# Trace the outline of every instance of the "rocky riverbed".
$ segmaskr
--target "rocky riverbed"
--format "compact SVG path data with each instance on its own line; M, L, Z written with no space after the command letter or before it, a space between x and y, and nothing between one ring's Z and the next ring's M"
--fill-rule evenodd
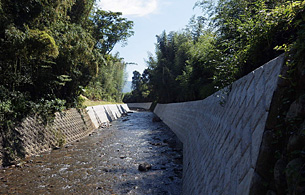
M134 112L111 123L110 127L98 129L87 137L74 143L69 144L62 148L55 150L36 156L27 158L22 162L17 165L6 168L0 170L0 194L96 194L111 195L115 194L176 195L181 194L182 178L182 150L176 147L175 135L161 122L153 122L154 113L149 112Z

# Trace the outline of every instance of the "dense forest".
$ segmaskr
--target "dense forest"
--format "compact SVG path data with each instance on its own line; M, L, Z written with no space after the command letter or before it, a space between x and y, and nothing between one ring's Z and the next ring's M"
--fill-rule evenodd
M124 71L126 64L118 54L109 54L118 42L125 43L128 38L133 35L133 22L123 18L121 13L100 10L95 7L95 0L1 0L0 5L0 132L4 142L5 153L9 154L11 149L18 147L18 141L15 134L14 128L24 117L35 114L42 117L45 123L50 122L54 113L69 108L82 106L83 96L93 100L121 101L124 81Z
M288 62L295 65L299 62L303 62L304 54L305 19L304 9L305 1L267 0L231 0L205 1L199 0L195 6L203 9L202 16L192 17L189 23L184 30L169 33L163 32L157 36L156 48L156 52L148 57L147 63L148 67L142 74L136 71L134 72L133 83L133 91L125 96L124 102L140 102L151 101L163 103L189 101L203 99L218 90L227 86L237 79L243 76L272 59L285 52L289 58Z

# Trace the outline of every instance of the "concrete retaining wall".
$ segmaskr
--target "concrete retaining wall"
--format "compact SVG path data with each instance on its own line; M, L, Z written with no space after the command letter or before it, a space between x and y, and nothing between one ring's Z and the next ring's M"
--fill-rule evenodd
M35 155L66 143L72 142L86 136L101 125L106 122L110 122L122 116L122 114L127 112L129 109L126 104L120 104L118 105L108 105L89 107L85 110L70 109L61 113L56 113L54 121L52 124L45 125L38 117L29 117L23 120L20 126L16 128L20 148L18 148L16 152L26 156ZM3 139L0 135L0 166L2 165L3 151L2 145Z
M122 114L128 112L129 110L128 106L125 104L119 104L115 105L102 105L91 107L89 107L86 109L95 127L96 128L97 128L105 123L113 121L122 116Z
M53 123L46 126L36 117L29 117L24 120L20 126L15 129L20 133L19 137L21 141L25 151L26 156L37 154L49 150L54 147L77 140L87 135L95 129L88 114L83 110L71 109L62 113L56 113L55 119Z
M279 77L285 57L280 56L242 78L232 84L231 89L227 87L228 93L218 92L203 100L199 101L170 104L158 104L154 111L177 135L183 143L183 149L184 157L183 162L184 166L183 171L183 194L232 195L238 194L243 195L248 194L259 154L263 134L265 129L265 125L274 91L277 87Z
M127 104L130 109L133 108L142 108L147 110L150 109L152 102L148 102L146 103L127 103Z

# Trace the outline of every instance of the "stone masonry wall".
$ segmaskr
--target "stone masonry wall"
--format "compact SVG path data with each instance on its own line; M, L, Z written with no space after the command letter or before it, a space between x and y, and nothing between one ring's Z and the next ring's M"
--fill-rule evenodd
M61 113L56 113L55 119L53 123L46 125L40 120L36 117L29 117L23 120L20 126L15 129L20 134L19 139L23 148L21 149L25 156L35 155L66 143L72 142L86 136L101 125L98 125L105 122L110 122L120 117L129 110L126 104L121 104L119 105L109 105L89 107L85 110L70 109ZM2 153L3 152L2 145L2 137L0 136L0 166L1 168L3 158Z
M25 150L25 153L27 156L37 154L50 149L57 146L74 141L83 137L90 133L94 128L92 123L88 114L83 110L70 109L62 113L56 113L55 119L53 123L46 126L39 120L35 117L28 117L22 122L21 126L17 127L17 131L20 133L22 144Z
M203 100L190 102L167 104L158 104L154 111L177 135L183 143L183 165L183 194L232 195L248 195L255 169L265 127L266 120L268 115L272 97L277 85L284 60L284 56L280 56L235 82L225 90L230 93L218 92Z

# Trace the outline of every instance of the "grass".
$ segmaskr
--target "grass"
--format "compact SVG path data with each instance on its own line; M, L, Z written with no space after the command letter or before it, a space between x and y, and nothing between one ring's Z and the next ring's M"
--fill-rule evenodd
M84 101L82 105L87 107L101 105L117 104L122 104L122 102L117 102L101 101L96 101L90 100L86 97L82 95L80 95L80 97L78 98L80 98Z
M88 107L92 106L103 105L116 104L120 104L122 103L114 102L101 101L97 101L85 100L83 104L83 105Z

